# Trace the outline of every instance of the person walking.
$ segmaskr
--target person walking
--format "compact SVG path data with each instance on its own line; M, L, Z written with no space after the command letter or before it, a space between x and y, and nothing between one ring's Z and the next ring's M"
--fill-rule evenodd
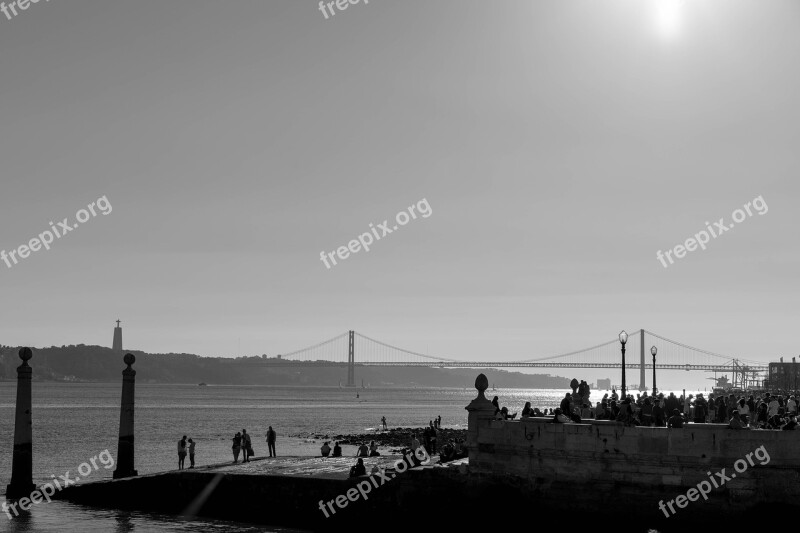
M179 440L177 445L178 451L179 466L179 470L185 469L184 468L185 459L187 454L187 436L184 435L181 440Z
M188 468L193 469L195 466L195 443L192 438L188 439L188 450L190 462L190 467Z
M242 429L242 442L243 462L250 462L249 458L252 454L252 445L250 435L246 431L246 429Z
M276 433L270 425L268 431L266 435L266 441L268 445L269 457L276 457L275 447L276 437Z
M234 463L238 463L238 459L241 448L241 444L242 440L241 433L237 432L231 441L233 441L232 450L234 458Z

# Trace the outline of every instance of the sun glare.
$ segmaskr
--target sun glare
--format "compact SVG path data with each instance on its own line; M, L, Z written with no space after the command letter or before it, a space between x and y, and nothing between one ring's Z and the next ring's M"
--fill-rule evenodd
M673 38L679 33L681 24L681 17L684 6L685 0L655 0L656 25L659 33L665 38Z

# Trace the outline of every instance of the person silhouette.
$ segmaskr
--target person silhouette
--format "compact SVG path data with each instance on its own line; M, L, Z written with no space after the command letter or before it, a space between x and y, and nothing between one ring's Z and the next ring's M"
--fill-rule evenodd
M267 432L266 439L268 446L269 453L269 457L276 457L275 445L276 439L276 433L270 425Z

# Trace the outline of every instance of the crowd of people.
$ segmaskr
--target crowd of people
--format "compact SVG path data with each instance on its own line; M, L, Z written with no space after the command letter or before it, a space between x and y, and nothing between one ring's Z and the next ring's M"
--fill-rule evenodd
M724 423L731 429L758 429L793 430L798 428L797 420L800 394L792 392L772 392L724 393L712 394L706 399L703 393L676 396L671 391L668 395L628 394L622 399L614 388L611 394L607 394L592 408L586 403L575 405L572 394L566 393L558 408L541 410L531 407L531 402L525 402L520 418L553 416L552 421L558 423L580 422L587 418L616 421L627 425L681 428L686 423ZM513 420L517 414L509 415L506 407L500 407L496 395L492 402L495 406L496 419Z

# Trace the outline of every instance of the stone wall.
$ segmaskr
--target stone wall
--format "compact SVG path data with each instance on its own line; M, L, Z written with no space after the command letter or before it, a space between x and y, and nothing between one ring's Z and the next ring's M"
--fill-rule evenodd
M621 493L629 494L632 502L644 505L658 516L658 501L672 499L712 476L724 469L730 480L714 490L691 510L686 512L708 513L710 508L740 511L763 504L785 504L797 506L800 501L800 431L730 430L720 424L688 424L682 429L646 427L629 427L610 421L592 421L582 424L555 424L546 418L534 418L515 421L500 421L473 417L477 432L470 426L470 472L477 475L514 476L527 481L527 486L535 497L557 501L561 498L574 499L576 492L591 490L588 506L610 502ZM763 446L770 459L761 461L752 453ZM737 460L745 459L749 453L754 465L739 462L740 473L733 468Z

